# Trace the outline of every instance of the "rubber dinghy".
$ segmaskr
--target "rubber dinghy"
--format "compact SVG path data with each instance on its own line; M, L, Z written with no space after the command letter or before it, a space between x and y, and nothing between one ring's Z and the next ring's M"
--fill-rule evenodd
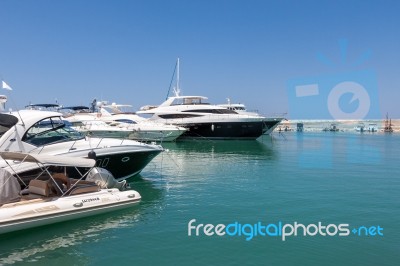
M55 156L9 152L0 152L0 156L9 166L0 169L0 234L11 232L89 216L129 207L139 202L142 196L136 191L127 189L126 181L116 181L110 172L102 168L94 167L96 162L92 159ZM28 172L20 172L29 164L35 164L42 172L35 176L24 176ZM80 173L78 169L89 169L82 174L80 179L72 179L66 175L68 168L73 168Z

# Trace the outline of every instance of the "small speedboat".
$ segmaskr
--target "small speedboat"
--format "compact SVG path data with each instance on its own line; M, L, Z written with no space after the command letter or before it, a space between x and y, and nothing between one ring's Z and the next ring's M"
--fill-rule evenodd
M7 162L8 167L0 168L0 234L36 227L94 215L128 207L138 203L141 198L140 194L136 191L128 189L125 180L119 182L115 180L110 172L105 169L96 167L94 159L77 158L10 152L0 152L0 157ZM22 169L31 168L22 166L27 164L35 164L41 171L39 175L29 177ZM72 168L76 170L84 168L88 170L82 174L80 179L69 178L67 168ZM16 166L18 161L21 167Z

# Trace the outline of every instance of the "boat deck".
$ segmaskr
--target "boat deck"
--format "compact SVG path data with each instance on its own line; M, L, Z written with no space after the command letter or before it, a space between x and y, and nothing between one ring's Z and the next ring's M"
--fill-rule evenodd
M68 184L72 184L64 190L62 195L60 195L60 191L57 192L54 183L49 180L46 181L37 179L30 181L28 188L23 190L20 194L20 198L15 200L16 201L0 204L0 208L8 208L28 204L42 202L48 202L54 200L58 198L87 193L95 192L100 191L100 187L92 182L81 180L76 179L68 178Z

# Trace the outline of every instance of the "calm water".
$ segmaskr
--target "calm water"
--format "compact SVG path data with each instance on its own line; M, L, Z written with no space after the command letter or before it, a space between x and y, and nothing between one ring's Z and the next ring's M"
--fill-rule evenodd
M282 136L275 134L273 138L267 136L257 141L201 141L172 143L163 145L170 150L158 156L142 173L140 177L130 180L132 187L141 193L142 201L138 206L126 210L80 220L0 236L0 265L10 263L34 265L135 265L249 265L400 265L400 135L337 133L298 133L290 132ZM188 236L188 222L196 218L196 224L262 223L305 224L349 224L349 230L363 226L380 226L384 236L359 236L352 233L348 236L288 236L284 242L280 236L255 236L247 242L245 236L207 236L203 233L199 236Z

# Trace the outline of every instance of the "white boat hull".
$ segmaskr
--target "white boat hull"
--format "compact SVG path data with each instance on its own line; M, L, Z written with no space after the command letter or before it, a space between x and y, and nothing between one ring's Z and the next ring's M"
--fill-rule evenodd
M134 131L130 134L129 135L129 139L137 140L154 141L170 142L174 141L186 131L187 130L137 130L139 131Z
M103 189L98 192L58 198L48 201L39 199L7 204L0 206L0 234L26 229L66 221L85 217L108 212L132 206L140 201L141 197L139 193L133 190L123 191L122 192L117 189Z

